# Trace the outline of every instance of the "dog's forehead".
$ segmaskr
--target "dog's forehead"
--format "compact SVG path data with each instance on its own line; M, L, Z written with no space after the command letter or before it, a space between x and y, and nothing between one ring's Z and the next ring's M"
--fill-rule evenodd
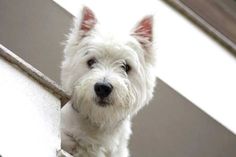
M118 59L125 59L132 58L132 60L138 60L139 58L139 52L131 46L130 45L131 42L129 41L119 41L112 37L113 38L107 38L106 40L96 39L91 42L91 46L92 44L94 49L93 51L97 51L95 53L102 58L110 58L115 60Z

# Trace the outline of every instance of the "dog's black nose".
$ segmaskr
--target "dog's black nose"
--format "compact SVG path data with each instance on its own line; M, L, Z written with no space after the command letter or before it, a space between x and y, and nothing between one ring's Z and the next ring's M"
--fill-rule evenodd
M97 96L101 98L104 98L108 96L111 92L113 88L113 87L110 83L106 82L99 82L95 84L94 89L96 93Z

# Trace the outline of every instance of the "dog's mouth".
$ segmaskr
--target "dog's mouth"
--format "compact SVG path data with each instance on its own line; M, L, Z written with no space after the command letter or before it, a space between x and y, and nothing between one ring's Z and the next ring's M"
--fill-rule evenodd
M109 99L101 99L99 98L95 100L97 105L103 107L105 107L111 105L111 103Z

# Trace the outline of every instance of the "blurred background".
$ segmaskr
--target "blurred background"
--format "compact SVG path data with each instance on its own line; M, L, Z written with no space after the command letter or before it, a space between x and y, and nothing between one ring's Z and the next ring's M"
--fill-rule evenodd
M235 51L236 33L235 25L236 11L236 3L232 0L214 0L204 1L203 0L159 1L159 0L146 6L148 7L152 6L152 11L156 11L157 16L156 33L158 60L158 66L157 70L158 78L154 98L151 103L146 107L134 118L133 127L133 134L130 142L131 156L140 157L153 157L157 156L166 157L236 157L236 116L235 112L236 98L236 75L235 71L236 67ZM0 0L0 43L8 48L48 76L60 85L60 63L62 59L63 49L62 42L66 39L65 34L67 34L72 23L73 16L77 14L77 10L81 3L71 0L66 1L58 0L54 1L50 0L43 0L39 1L33 0ZM145 2L140 4L132 1L121 1L120 6L116 8L122 11L124 15L130 15L129 10L135 15L141 15ZM92 3L94 9L96 5L104 6L108 4L100 2L96 4ZM125 8L118 8L125 4ZM183 17L187 14L188 18ZM191 23L189 19L196 24ZM103 11L106 12L105 6ZM180 13L175 11L176 8Z

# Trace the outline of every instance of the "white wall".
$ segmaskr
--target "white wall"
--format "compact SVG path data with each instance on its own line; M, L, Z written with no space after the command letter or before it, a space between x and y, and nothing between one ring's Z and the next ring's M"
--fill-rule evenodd
M56 157L56 151L60 149L60 100L30 77L25 73L0 57L0 75L1 73L0 82L0 98L1 96L0 105L0 154L4 157Z

